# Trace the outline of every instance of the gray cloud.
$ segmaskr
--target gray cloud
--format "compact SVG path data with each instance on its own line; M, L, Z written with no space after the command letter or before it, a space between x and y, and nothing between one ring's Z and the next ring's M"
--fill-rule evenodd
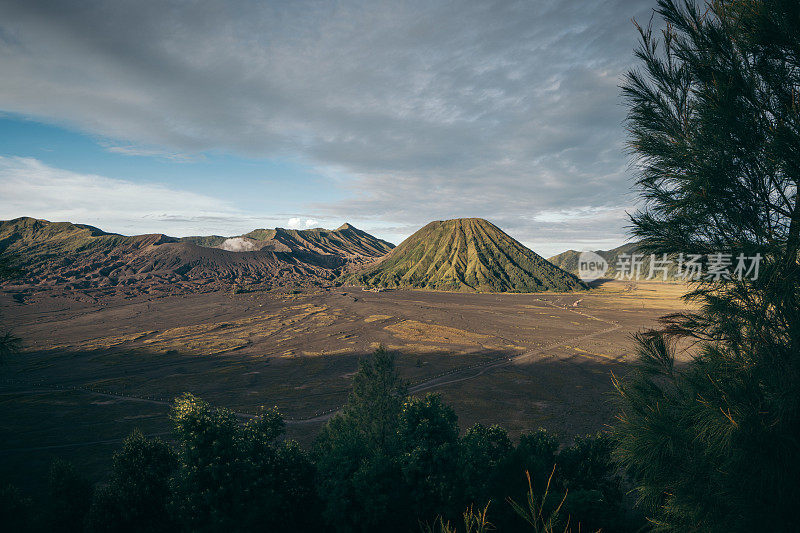
M621 241L624 210L633 201L628 191L621 122L624 116L618 95L619 78L632 63L636 35L630 19L648 20L654 0L483 2L262 2L235 0L195 3L154 1L69 3L61 1L4 1L0 9L0 109L67 124L119 142L118 151L146 153L154 148L184 154L216 149L257 156L302 155L323 171L339 177L353 192L348 200L302 207L325 216L353 215L408 226L456 216L486 216L525 242L582 243L601 231ZM544 223L537 214L577 209L594 215Z

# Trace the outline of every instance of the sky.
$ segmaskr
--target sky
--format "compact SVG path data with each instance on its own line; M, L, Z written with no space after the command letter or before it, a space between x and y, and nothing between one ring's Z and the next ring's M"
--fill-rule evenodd
M626 241L627 213L635 209L630 156L625 150L625 109L618 89L626 72L635 65L636 30L631 19L647 24L656 0L570 0L407 2L206 0L201 2L152 0L124 1L0 0L0 220L24 216L89 224L123 234L236 235L261 227L335 227L347 222L396 244L430 221L461 217L485 217L544 257L569 249L608 249Z

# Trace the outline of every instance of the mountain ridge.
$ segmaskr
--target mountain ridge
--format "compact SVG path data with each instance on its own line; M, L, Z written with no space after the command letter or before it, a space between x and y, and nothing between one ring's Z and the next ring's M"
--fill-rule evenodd
M119 292L127 294L143 293L208 291L234 287L271 288L283 286L328 285L350 266L370 262L381 256L391 245L349 225L345 230L283 230L277 234L286 235L286 244L278 240L262 244L258 249L226 250L220 246L231 238L216 236L174 238L161 233L129 236L109 232L87 225L20 217L16 219L0 222L0 254L7 253L15 257L24 274L21 279L6 283L20 284L30 291L49 290Z

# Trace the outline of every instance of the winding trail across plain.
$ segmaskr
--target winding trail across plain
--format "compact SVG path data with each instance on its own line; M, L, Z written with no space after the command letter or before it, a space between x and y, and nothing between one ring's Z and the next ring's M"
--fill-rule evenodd
M539 300L547 305L560 309L564 309L591 319L610 324L611 327L554 343L514 356L488 362L481 365L460 369L446 375L429 379L413 385L409 389L410 394L415 394L448 385L476 378L492 370L508 366L542 354L550 350L572 343L615 331L623 327L617 322L600 318L570 307L562 307L545 300ZM286 424L304 424L324 422L333 417L341 409L336 409L329 412L316 416L303 419L287 420Z

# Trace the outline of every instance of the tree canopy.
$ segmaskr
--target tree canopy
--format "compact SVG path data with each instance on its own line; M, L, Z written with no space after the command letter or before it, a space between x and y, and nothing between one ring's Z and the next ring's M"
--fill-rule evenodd
M630 73L622 89L629 107L628 126L638 189L646 205L632 217L633 232L651 253L762 256L759 275L700 277L687 297L700 303L700 311L667 316L663 329L638 335L639 363L633 375L616 383L621 395L616 454L634 478L641 502L658 529L673 531L695 530L712 531L795 530L795 503L800 500L800 448L796 437L800 432L800 315L798 311L800 218L797 189L800 178L800 3L786 0L715 0L702 4L661 0L656 11L665 26L659 37L649 26L641 29L640 68Z

